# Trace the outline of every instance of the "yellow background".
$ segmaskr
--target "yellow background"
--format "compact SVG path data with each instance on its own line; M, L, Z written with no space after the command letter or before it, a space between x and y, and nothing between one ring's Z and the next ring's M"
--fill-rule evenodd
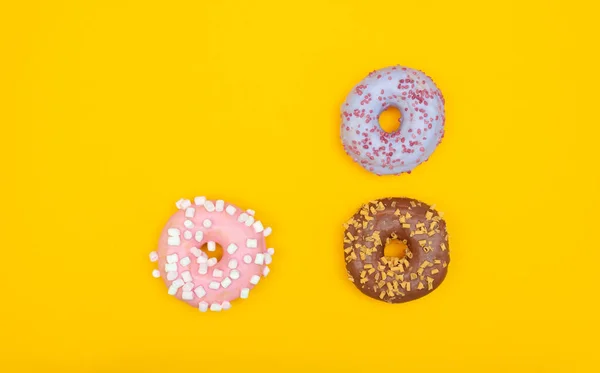
M372 371L545 372L598 371L599 156L597 13L583 1L261 1L161 2L105 1L4 2L0 7L0 238L0 372L183 372L196 371L281 372L295 370L358 372ZM276 250L271 275L229 312L204 314L168 296L163 282L152 278L148 257L177 199L199 195L219 197L256 210L260 219L275 229L268 241ZM435 293L415 302L392 306L366 298L346 279L342 253L342 223L366 200L387 196L409 196L434 204L445 213L451 237L452 264L446 281ZM379 178L361 169L344 154L339 139L339 107L348 91L369 72L395 63L418 68L430 74L446 96L447 133L432 158L409 175Z

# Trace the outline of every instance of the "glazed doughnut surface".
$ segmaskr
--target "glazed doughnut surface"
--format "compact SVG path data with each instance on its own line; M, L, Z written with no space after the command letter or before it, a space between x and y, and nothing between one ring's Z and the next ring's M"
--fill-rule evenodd
M341 108L341 139L346 153L365 169L378 175L397 174L410 171L421 163L427 160L441 141L444 134L445 117L443 96L432 80L421 71L399 66L394 66L372 72L350 92ZM388 133L382 129L378 121L380 114L389 107L397 107L401 113L401 126L396 132Z
M440 285L445 278L450 260L448 238L445 222L440 214L429 205L409 198L387 198L371 201L363 206L344 225L344 253L349 280L362 292L370 297L390 303L400 303L416 299L428 294ZM384 256L384 248L390 241L395 239L404 242L407 246L405 256L401 258Z
M262 223L254 218L254 211L250 210L245 211L222 200L211 201L203 197L196 197L194 203L184 199L177 202L178 211L170 218L163 230L158 243L158 251L150 254L151 261L158 261L159 269L155 276L162 277L168 288L168 293L202 311L219 311L229 309L232 301L238 298L247 298L250 291L269 271L273 249L267 249L265 239L271 232L271 227L264 228ZM224 249L222 259L211 258L199 248L206 244L209 252L216 250L216 243Z

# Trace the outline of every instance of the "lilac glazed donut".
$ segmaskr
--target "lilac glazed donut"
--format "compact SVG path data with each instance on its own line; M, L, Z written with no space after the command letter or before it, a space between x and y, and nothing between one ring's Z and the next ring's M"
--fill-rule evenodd
M378 175L399 174L410 171L429 158L443 137L445 120L444 99L441 92L430 78L420 71L400 66L396 66L377 70L372 72L352 90L341 107L341 139L346 153L367 170ZM396 107L402 114L400 128L389 134L381 128L378 120L381 113L390 107Z

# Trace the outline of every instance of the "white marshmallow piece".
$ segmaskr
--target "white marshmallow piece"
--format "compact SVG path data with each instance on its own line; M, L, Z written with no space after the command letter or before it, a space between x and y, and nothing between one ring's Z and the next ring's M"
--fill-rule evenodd
M221 286L224 288L226 288L230 286L232 282L232 281L228 276L221 281Z
M208 219L205 219L203 222L203 226L206 228L210 228L212 226L212 222Z
M155 268L152 272L152 276L155 278L159 278L160 276L160 271L156 269Z
M191 282L192 281L192 277L190 271L185 271L181 273L181 277L185 283Z
M199 196L194 198L194 202L196 206L203 206L206 200L206 197L204 196Z
M194 227L194 223L191 220L187 219L184 221L184 225L185 227L190 229Z
M175 280L178 276L178 272L167 272L167 280L171 281Z
M178 287L176 287L172 285L168 288L168 294L171 295L175 295L177 293Z
M233 216L235 214L236 210L236 208L231 205L228 205L225 210L229 215Z
M182 299L185 300L192 300L193 298L193 293L190 291L183 291L182 294Z
M246 221L248 218L249 217L248 214L244 213L241 213L238 218L238 222L242 222L242 223Z
M171 246L179 246L181 242L180 237L178 236L169 236L167 242L168 245Z
M264 263L264 254L260 253L256 254L254 263L259 265L263 265Z
M211 267L217 264L217 259L213 257L207 260L207 264L210 268Z
M197 257L201 256L202 252L199 248L195 247L192 247L190 250L191 253L196 257Z
M239 279L240 275L240 272L237 270L231 270L229 274L229 277L234 280L235 280Z
M247 209L247 210L246 212L250 215L254 216L255 215L255 211L251 209Z
M254 218L253 216L249 216L247 220L245 221L245 225L249 227L254 223Z
M223 271L219 269L214 269L212 273L212 276L216 278L222 278L223 276Z
M243 258L244 263L249 264L252 262L252 257L249 255L245 255Z
M224 201L222 200L217 200L215 206L215 210L218 212L222 212L224 208Z
M178 289L184 285L184 281L181 279L176 279L178 280L173 281L171 285L171 286L175 286Z
M202 243L203 237L203 232L201 231L197 231L195 234L195 240L200 243L201 241Z
M205 290L202 286L199 286L194 289L194 292L198 298L201 298L205 296L206 295L206 291Z
M215 290L219 289L220 285L220 282L219 282L214 281L210 282L208 287L211 289Z
M208 257L202 252L200 256L197 258L196 262L199 264L204 263L202 264L206 264L208 261Z
M238 264L237 260L235 259L230 259L230 261L228 263L228 268L233 269L237 268Z
M265 228L263 233L264 235L264 237L268 237L272 232L272 228L270 227L266 227L268 228Z
M230 254L234 254L237 251L238 247L234 243L230 243L227 248L227 252Z
M268 266L265 266L263 270L263 277L267 277L268 273L269 275L270 270Z
M247 239L246 244L247 247L250 248L257 248L257 240L255 239Z
M165 271L168 272L177 272L177 263L166 263L165 266Z
M205 209L209 212L211 212L215 211L215 206L213 202L209 200L206 200L204 204Z
M184 267L188 266L191 262L190 258L187 256L180 259L180 265L184 266Z
M253 227L256 233L259 233L263 231L265 229L260 221L256 221L253 225Z
M191 201L187 199L183 199L183 198L176 202L176 204L177 208L181 210L186 209L187 207L191 206Z
M184 239L189 240L191 240L193 236L192 232L188 230L187 229L184 233Z
M250 289L248 288L242 288L240 294L240 298L245 299L247 299L248 298Z
M253 275L250 280L250 283L255 285L258 284L259 280L260 280L260 276L256 275Z
M206 312L208 309L208 303L203 301L199 303L199 311L202 312Z
M206 264L199 264L198 273L202 275L203 275L207 274L208 270L208 265Z
M195 284L192 282L186 282L182 288L182 290L187 292L192 290L194 288Z
M216 243L213 241L209 241L207 244L208 251L212 252L216 251Z
M177 228L168 228L167 232L168 234L168 236L179 236L180 234L180 230Z
M150 251L149 257L151 262L155 262L157 261L159 257L157 252L156 251L152 251L151 253Z
M268 252L264 254L264 263L268 265L271 264L272 260L272 257L271 256Z
M275 252L274 248L268 248L268 250L267 251L269 255L273 256Z
M185 211L185 217L189 218L193 218L195 214L195 208L191 207L188 207Z
M217 303L213 303L212 305L211 303L210 310L216 312L220 312L222 309L221 305Z
M171 264L172 263L177 263L177 262L179 259L177 254L170 254L172 255L167 255L166 259L167 263Z
M221 305L221 306L223 310L227 310L231 308L231 303L227 301L224 301Z

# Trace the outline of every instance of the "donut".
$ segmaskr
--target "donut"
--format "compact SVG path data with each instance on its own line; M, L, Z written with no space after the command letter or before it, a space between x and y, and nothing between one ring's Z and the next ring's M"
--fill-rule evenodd
M367 202L344 225L344 253L348 277L361 292L373 298L389 303L400 303L410 301L425 296L437 288L445 279L449 262L450 262L448 236L445 222L440 214L431 206L410 198L387 198ZM388 257L384 255L384 247L393 240L399 240L407 246L404 257Z
M255 219L253 210L243 210L222 200L209 200L204 197L196 197L193 202L187 199L181 199L176 204L179 210L171 216L161 233L157 251L150 252L150 260L158 263L158 270L153 270L153 276L163 278L170 294L203 312L227 310L235 299L248 297L250 291L262 277L267 277L274 250L266 247L266 238L273 230L269 227L264 227L261 221ZM223 249L223 254L220 260L212 256L218 243ZM200 249L206 244L207 252Z
M341 139L345 152L365 169L378 175L397 174L410 171L429 158L443 137L445 120L443 95L432 80L421 71L399 66L394 66L372 72L349 93L341 108ZM391 133L384 131L379 124L379 115L390 107L395 107L401 111L401 124L398 130Z

